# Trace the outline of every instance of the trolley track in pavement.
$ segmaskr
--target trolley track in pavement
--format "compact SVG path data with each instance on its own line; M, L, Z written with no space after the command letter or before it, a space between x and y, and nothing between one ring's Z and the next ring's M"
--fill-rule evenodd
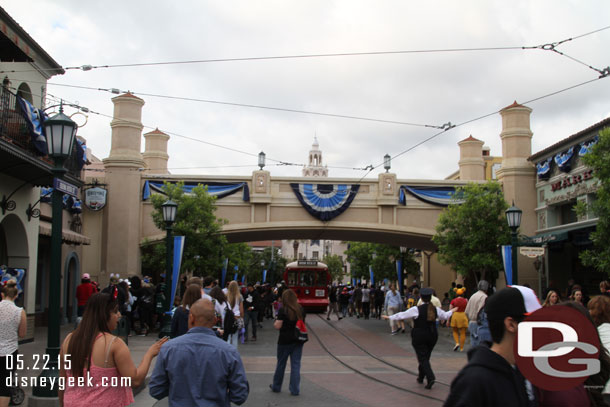
M314 336L322 348L329 356L342 365L353 372L370 380L401 391L431 400L438 401L442 403L446 400L421 392L412 390L399 386L366 373L335 356L321 339L311 324L307 324L308 331ZM329 326L333 328L368 356L382 363L405 373L412 375L417 376L417 373L388 362L370 353L346 334L327 322L318 313L318 317ZM435 383L441 384L448 386L447 384L435 381Z
M316 314L320 319L339 333L353 344L363 352L382 363L396 369L417 377L418 376L418 372L411 370L405 368L394 364L383 359L373 354L366 349L352 338L346 334L334 325L329 322L323 318L320 314ZM450 384L441 381L435 380L435 384L439 384L445 386L450 387Z

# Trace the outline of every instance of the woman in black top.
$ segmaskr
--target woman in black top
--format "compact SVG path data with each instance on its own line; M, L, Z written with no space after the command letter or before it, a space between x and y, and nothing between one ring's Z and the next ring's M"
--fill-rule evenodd
M171 328L171 337L173 338L185 334L188 330L188 320L190 307L198 300L201 299L201 288L197 285L191 283L186 290L181 305L175 309L172 317Z
M333 285L330 289L329 294L329 303L327 315L327 320L330 320L330 316L333 311L334 311L338 318L338 320L341 320L342 318L339 313L338 308L337 287Z
M277 318L273 325L275 329L279 330L277 353L277 363L273 381L270 387L273 392L280 392L283 381L286 364L289 356L291 361L291 368L289 389L292 395L299 395L300 389L300 369L303 343L299 341L295 334L297 320L305 320L305 313L302 307L298 303L296 294L290 289L286 289L282 294L282 307L278 312Z

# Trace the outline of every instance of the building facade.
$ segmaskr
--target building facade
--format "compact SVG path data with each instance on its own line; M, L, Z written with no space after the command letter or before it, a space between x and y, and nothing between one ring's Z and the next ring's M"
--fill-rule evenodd
M537 226L533 241L546 247L545 255L538 265L543 285L557 289L568 286L568 279L573 279L587 289L590 294L598 291L597 284L607 276L583 265L579 258L580 252L593 247L589 235L595 228L598 219L591 213L580 215L575 211L578 203L591 204L595 199L599 183L592 169L585 166L582 158L595 143L599 133L602 129L610 127L610 117L558 142L533 155L529 159L537 167L536 194L537 204L535 210Z
M67 200L63 214L64 224L62 236L62 293L49 293L48 268L50 256L51 210L45 196L53 185L52 162L47 156L46 142L40 130L40 112L51 107L46 90L46 81L55 75L64 73L62 67L14 20L0 7L0 70L4 72L0 92L0 188L1 205L0 218L0 264L4 278L10 274L19 281L22 292L16 302L26 310L28 321L28 338L32 338L35 321L44 324L50 295L60 295L64 318L75 314L74 294L81 274L82 245L87 243L88 239L80 233L81 218L77 213L79 204L77 199ZM79 144L75 142L72 155L65 166L68 171L63 179L78 187L82 187L81 172L84 156L78 154Z

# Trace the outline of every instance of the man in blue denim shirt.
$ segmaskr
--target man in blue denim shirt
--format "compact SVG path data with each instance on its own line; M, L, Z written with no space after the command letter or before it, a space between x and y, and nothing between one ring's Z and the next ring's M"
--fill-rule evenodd
M190 308L189 321L189 332L166 343L161 349L149 385L150 396L159 399L169 396L169 406L228 406L232 403L240 405L246 401L249 393L249 386L240 356L236 348L216 336L215 332L211 329L215 325L216 318L213 303L206 299L200 299Z

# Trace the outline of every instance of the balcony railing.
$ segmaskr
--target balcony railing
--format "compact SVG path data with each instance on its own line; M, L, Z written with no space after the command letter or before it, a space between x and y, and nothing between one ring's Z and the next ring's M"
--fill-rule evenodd
M40 152L35 148L29 131L27 122L21 113L17 100L17 96L5 88L0 88L0 138L18 147L29 155L30 155L53 166L53 162L48 156L42 156ZM65 166L69 174L79 179L81 178L82 166L79 170L76 141L75 141L70 158L66 161Z

